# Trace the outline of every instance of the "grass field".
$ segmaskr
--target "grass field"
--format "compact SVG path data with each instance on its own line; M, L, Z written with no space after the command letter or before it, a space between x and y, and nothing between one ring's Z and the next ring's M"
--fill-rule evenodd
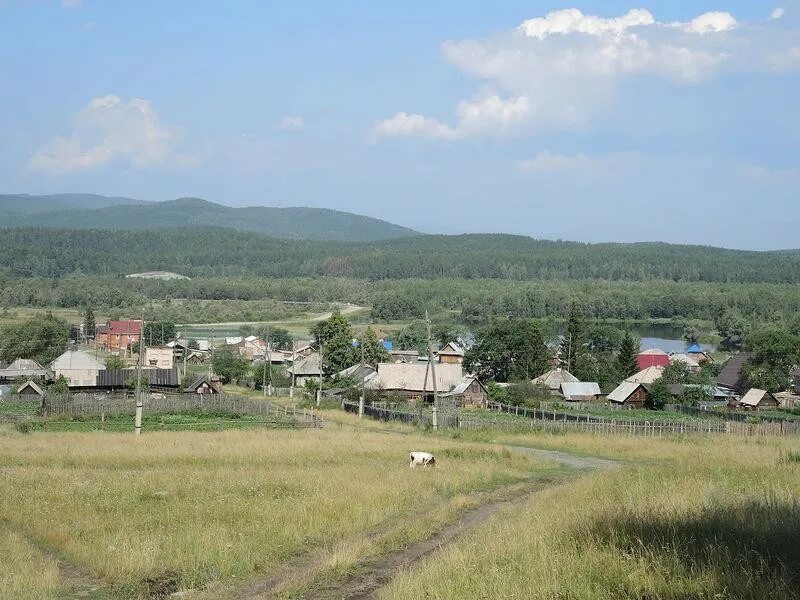
M385 599L478 598L638 598L799 598L800 590L800 441L794 439L697 437L675 440L542 434L537 436L504 436L498 440L624 459L629 465L622 470L589 476L564 486L543 491L525 504L506 511L471 532L463 542L450 547L417 569L404 573L378 596Z
M312 581L349 568L372 553L383 552L424 536L499 486L559 471L556 467L494 447L421 436L330 428L322 431L246 430L205 433L151 433L138 438L126 433L36 433L23 435L6 426L0 430L0 521L9 534L0 550L0 571L6 580L0 597L48 597L67 584L52 575L53 562L27 540L44 544L100 582L110 597L144 597L163 590L203 589L212 597L220 597L240 583L278 571L299 554L315 550L314 570L289 578L286 586L303 588ZM409 470L406 453L419 448L435 451L443 466L434 470ZM29 568L43 569L49 576L32 583ZM7 596L5 590L25 590L19 594Z

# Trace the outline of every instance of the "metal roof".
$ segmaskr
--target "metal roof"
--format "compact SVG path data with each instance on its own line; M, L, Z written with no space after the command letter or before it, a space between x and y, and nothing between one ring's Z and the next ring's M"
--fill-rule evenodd
M643 387L643 383L624 381L607 396L608 401L619 403L624 403L639 387Z
M428 373L426 386L426 371L429 365L425 363L379 363L377 375L369 380L365 386L371 389L399 390L417 392L433 392L433 378L431 372ZM435 371L437 391L444 393L451 390L462 380L463 372L460 364L438 363L429 371Z
M108 388L120 388L125 387L131 382L136 382L136 368L127 369L103 370L98 373L97 382L97 387ZM179 380L176 368L170 369L148 368L142 369L142 373L148 377L148 385L158 387L179 387Z
M574 376L566 370L562 368L557 368L546 372L532 380L534 384L542 384L552 390L558 390L562 384L570 382L574 383L579 381L577 377Z
M574 396L598 396L602 394L598 382L565 382L561 384L560 389L565 398L568 399Z
M634 383L640 383L649 384L654 382L662 376L664 367L658 366L650 366L625 379L625 382Z
M741 404L754 407L758 406L766 396L772 396L768 391L755 388L752 388L741 398L740 403Z

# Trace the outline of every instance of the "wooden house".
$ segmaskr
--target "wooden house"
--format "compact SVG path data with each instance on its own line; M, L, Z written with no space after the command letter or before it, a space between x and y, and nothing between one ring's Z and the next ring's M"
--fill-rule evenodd
M609 402L632 409L643 408L650 396L650 394L645 384L641 383L624 381L607 396Z
M462 364L464 357L464 351L458 343L454 342L449 342L437 351L437 359L439 363L448 364Z
M476 376L466 376L449 392L442 394L442 397L451 397L455 399L457 406L464 407L486 408L488 406L489 396L488 392L484 384Z
M24 379L39 378L43 380L52 380L54 376L53 372L49 369L42 366L37 362L31 359L16 358L8 367L0 370L0 381L7 382Z
M777 408L779 405L778 401L773 394L765 390L754 388L752 388L743 396L739 402L739 407L746 410L761 410Z
M463 380L463 372L460 364L437 363L434 368L423 362L417 363L379 363L377 370L377 374L365 383L366 389L380 390L405 396L411 399L427 399L432 398L434 389L433 371L435 371L437 392L443 394L452 390Z
M743 352L733 355L724 363L716 380L717 385L732 392L743 393L745 385L743 374L743 368L753 355L750 353Z
M38 400L44 397L44 391L34 380L28 380L18 387L16 391L21 400Z
M664 368L661 366L652 366L644 369L625 379L624 382L634 383L651 384L653 383L662 376Z
M532 380L533 385L542 385L548 388L553 393L559 393L562 383L575 383L579 382L578 378L571 374L565 369L557 367L540 375Z
M298 354L298 358L287 370L288 375L294 378L295 385L303 387L308 380L318 379L322 374L322 361L319 353L315 352L301 358Z
M92 387L96 387L99 373L106 369L105 365L86 352L81 351L67 350L50 364L50 368L53 372L56 378L62 376L67 380L69 388Z

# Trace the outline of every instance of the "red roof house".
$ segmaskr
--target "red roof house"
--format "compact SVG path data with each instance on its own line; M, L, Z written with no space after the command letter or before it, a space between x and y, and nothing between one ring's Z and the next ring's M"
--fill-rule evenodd
M117 321L110 321L105 325L97 326L96 343L103 349L113 352L126 352L131 345L140 341L142 330L142 320L121 320Z
M669 355L665 352L659 349L649 349L639 353L637 356L637 360L640 371L641 370L651 367L665 367L669 365L670 361Z

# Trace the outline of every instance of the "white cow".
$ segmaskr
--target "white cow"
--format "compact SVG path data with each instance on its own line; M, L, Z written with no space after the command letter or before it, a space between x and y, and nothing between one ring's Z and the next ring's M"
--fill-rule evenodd
M430 453L426 452L415 451L410 453L410 468L413 468L417 466L421 466L425 467L430 466L432 467L435 466L435 460L434 456Z

